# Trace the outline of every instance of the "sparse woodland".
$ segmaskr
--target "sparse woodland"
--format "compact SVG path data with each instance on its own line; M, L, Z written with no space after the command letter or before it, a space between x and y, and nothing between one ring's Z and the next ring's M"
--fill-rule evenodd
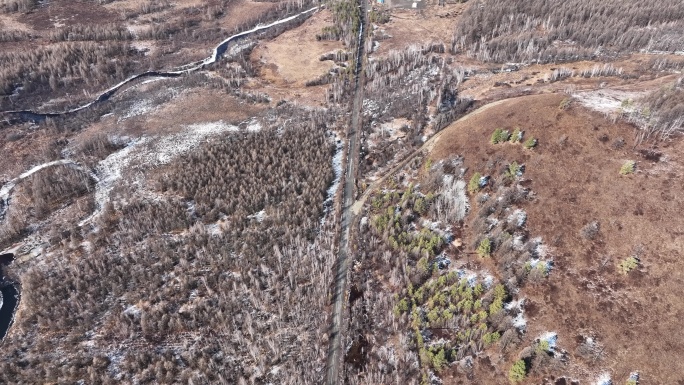
M18 88L22 94L49 94L54 91L87 87L91 89L101 90L132 74L135 68L133 61L136 55L126 43L114 42L95 43L91 42L65 42L20 52L0 52L0 93L9 96L0 99L0 108L5 109L11 109L15 97L10 95L19 95Z
M57 383L160 383L239 384L253 383L316 384L322 381L326 345L327 311L332 270L335 259L334 225L322 224L326 192L333 180L331 156L334 148L326 134L335 112L309 112L284 105L272 113L273 124L259 132L231 133L206 143L190 155L152 172L148 184L155 187L159 200L136 198L108 203L90 232L77 229L55 234L48 263L31 266L21 277L23 313L14 328L23 331L6 338L0 360L0 383L52 382ZM83 149L98 151L109 146L102 139L95 139ZM43 191L37 180L31 190ZM42 194L54 196L56 189ZM75 352L67 357L58 352Z
M451 49L455 52L462 52L483 61L506 62L539 62L572 61L596 58L641 50L656 51L682 51L684 46L684 8L679 0L662 0L647 2L632 0L609 0L600 2L589 0L575 0L552 2L541 0L521 1L495 0L479 0L470 5L460 19L455 31Z
M26 233L29 226L43 220L54 211L73 203L75 199L92 191L94 183L90 175L82 171L66 165L64 166L56 166L42 170L21 181L15 188L10 199L10 203L4 218L0 216L0 245L5 245Z
M28 12L38 5L38 0L2 0L0 3L0 13L23 12Z
M520 353L530 364L527 373L541 373L561 363L548 349L522 346L518 309L509 305L520 287L543 280L549 273L550 265L544 260L545 250L540 239L535 239L526 230L523 208L530 192L519 184L523 168L515 163L496 165L497 173L482 184L479 173L471 174L476 182L465 185L461 158L433 165L414 160L407 171L390 180L382 191L372 197L362 220L358 250L352 275L350 297L350 331L347 337L346 373L345 380L348 384L373 383L415 384L432 382L446 370L470 376L479 358L493 354L503 354L505 360L515 361ZM467 220L471 229L465 233L462 226ZM476 266L494 266L489 272ZM413 182L419 182L420 188L413 188ZM426 174L419 172L425 166Z
M355 0L335 0L328 2L328 6L333 15L333 25L324 27L317 37L320 40L342 40L347 47L354 47L357 43L358 35L361 25L361 17L359 5Z
M440 130L464 114L472 104L472 99L458 97L458 87L465 77L465 69L461 68L452 71L446 70L448 58L443 55L445 48L443 44L429 44L422 47L413 47L401 52L395 51L390 53L388 58L372 60L366 68L367 85L365 90L368 101L364 107L364 124L368 129L369 134L365 139L364 148L368 156L361 164L362 173L373 172L384 166L389 162L422 145L424 137ZM405 119L411 123L402 129L404 138L400 141L384 137L378 126L391 122L395 119ZM397 98L396 89L402 89L402 97ZM436 111L430 113L429 106L436 107Z

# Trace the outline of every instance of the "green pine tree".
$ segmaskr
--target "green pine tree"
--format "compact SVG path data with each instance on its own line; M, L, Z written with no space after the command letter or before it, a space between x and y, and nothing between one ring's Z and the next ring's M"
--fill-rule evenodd
M508 377L512 384L516 384L520 382L525 378L527 369L524 360L517 360L510 369Z

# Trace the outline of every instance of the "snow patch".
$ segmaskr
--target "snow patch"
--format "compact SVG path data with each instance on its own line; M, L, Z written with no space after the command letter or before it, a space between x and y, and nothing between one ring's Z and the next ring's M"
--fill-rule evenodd
M611 377L609 373L604 373L600 375L595 383L595 385L613 385L613 383Z
M142 311L139 307L135 305L132 305L128 307L123 311L124 314L136 317L136 318L141 315Z
M343 168L342 164L344 153L344 141L335 134L334 138L336 149L332 160L332 164L334 173L334 179L331 185L328 189L326 198L324 202L324 207L327 211L333 206L334 198L340 185L343 172ZM325 221L326 216L324 215L321 219L321 224Z
M459 280L466 280L466 283L471 287L475 287L480 280L485 287L490 287L489 285L493 284L493 277L487 273L483 273L479 274L470 270L464 269L457 269L456 272ZM477 278L481 276L481 279Z
M517 328L520 332L525 332L526 328L527 322L524 316L524 311L523 307L525 299L521 298L522 299L515 300L505 305L505 309L510 312L516 312L518 313L512 322L513 326Z
M628 380L634 382L632 383L638 384L640 377L639 372L637 371L630 373Z
M129 109L118 121L120 122L127 119L137 116L143 115L148 113L153 110L154 106L151 100L147 99L143 99L135 102Z
M150 154L155 165L165 164L170 162L173 158L184 153L197 146L208 137L220 134L226 132L234 132L239 130L238 127L227 124L222 121L217 122L203 123L186 126L186 131L168 136L164 137L155 144L151 154ZM156 153L156 160L154 155Z
M212 223L214 224L207 225L207 230L209 233L210 234L216 236L221 234L221 227L219 223Z
M100 176L100 180L97 184L95 190L95 201L98 208L94 214L79 223L79 227L88 222L99 214L109 200L110 194L115 184L122 176L122 170L128 166L132 162L133 158L131 154L136 148L148 142L150 138L142 138L130 143L122 149L116 152L111 154L106 158L98 163L96 167L96 173Z
M527 215L525 211L521 209L516 209L514 212L509 215L508 219L508 223L516 226L520 228L526 225Z
M637 99L645 94L642 92L629 92L604 89L605 90L592 91L576 93L572 95L579 103L588 108L606 114L620 113L623 108L623 101Z
M531 242L534 246L533 247L533 255L537 258L545 258L549 256L550 255L550 251L549 247L544 244L541 237L537 237L533 239L532 238Z
M363 114L366 116L370 116L374 118L378 118L378 113L380 110L378 103L370 99L364 99L363 102Z
M522 250L524 246L524 241L525 239L524 235L515 235L513 239L513 244L514 248L518 250Z
M247 125L246 130L250 132L257 132L261 131L262 127L260 123L255 119L252 119Z
M542 270L545 275L548 275L553 268L554 263L552 258L550 258L551 252L548 246L544 245L540 237L538 237L531 240L529 244L531 249L532 258L527 262L527 266L530 269L537 269ZM514 239L514 247L521 249L526 246L519 247L522 239Z
M488 289L492 287L494 283L494 278L492 275L488 274L486 274L483 279L483 282L486 288Z
M248 216L247 218L250 219L254 219L258 222L261 223L267 216L265 210L262 210L258 212Z
M123 379L123 374L120 369L121 364L125 356L124 353L117 349L117 350L111 353L106 354L110 361L107 371L116 381Z
M238 127L220 121L207 123L193 124L185 127L183 132L160 137L143 137L133 140L124 148L110 155L95 167L100 179L96 186L95 199L98 208L95 213L80 223L81 226L98 216L101 211L110 200L112 191L117 182L122 179L124 170L143 169L166 164L178 156L184 154L197 147L205 140L212 136L227 132L239 131ZM140 175L131 183L144 191L142 176ZM156 196L149 194L152 200L156 200Z
M547 342L549 349L550 352L554 352L557 345L558 336L556 332L546 332L539 337L539 340Z

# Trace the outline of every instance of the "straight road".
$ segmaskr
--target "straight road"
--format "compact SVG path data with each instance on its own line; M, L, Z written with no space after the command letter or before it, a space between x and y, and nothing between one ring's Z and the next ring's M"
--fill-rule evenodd
M341 233L339 246L337 267L335 275L335 290L334 288L332 323L330 327L330 340L327 361L326 384L333 385L341 383L340 370L344 355L344 349L342 337L347 286L347 274L351 252L350 231L354 221L354 215L351 208L355 200L355 189L358 166L362 125L363 90L365 81L363 66L365 55L365 37L367 25L367 0L359 0L360 14L361 19L355 67L355 73L354 96L352 108L351 121L347 131L348 148L346 156L347 165L345 172L343 195L343 204L341 216Z

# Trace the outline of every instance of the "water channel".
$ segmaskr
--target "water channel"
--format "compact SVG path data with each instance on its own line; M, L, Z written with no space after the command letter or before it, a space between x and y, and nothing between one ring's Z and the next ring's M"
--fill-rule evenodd
M9 265L14 259L14 254L4 254L0 256L0 341L5 337L12 323L14 314L19 302L19 292L15 284L6 280L3 271L3 267Z

